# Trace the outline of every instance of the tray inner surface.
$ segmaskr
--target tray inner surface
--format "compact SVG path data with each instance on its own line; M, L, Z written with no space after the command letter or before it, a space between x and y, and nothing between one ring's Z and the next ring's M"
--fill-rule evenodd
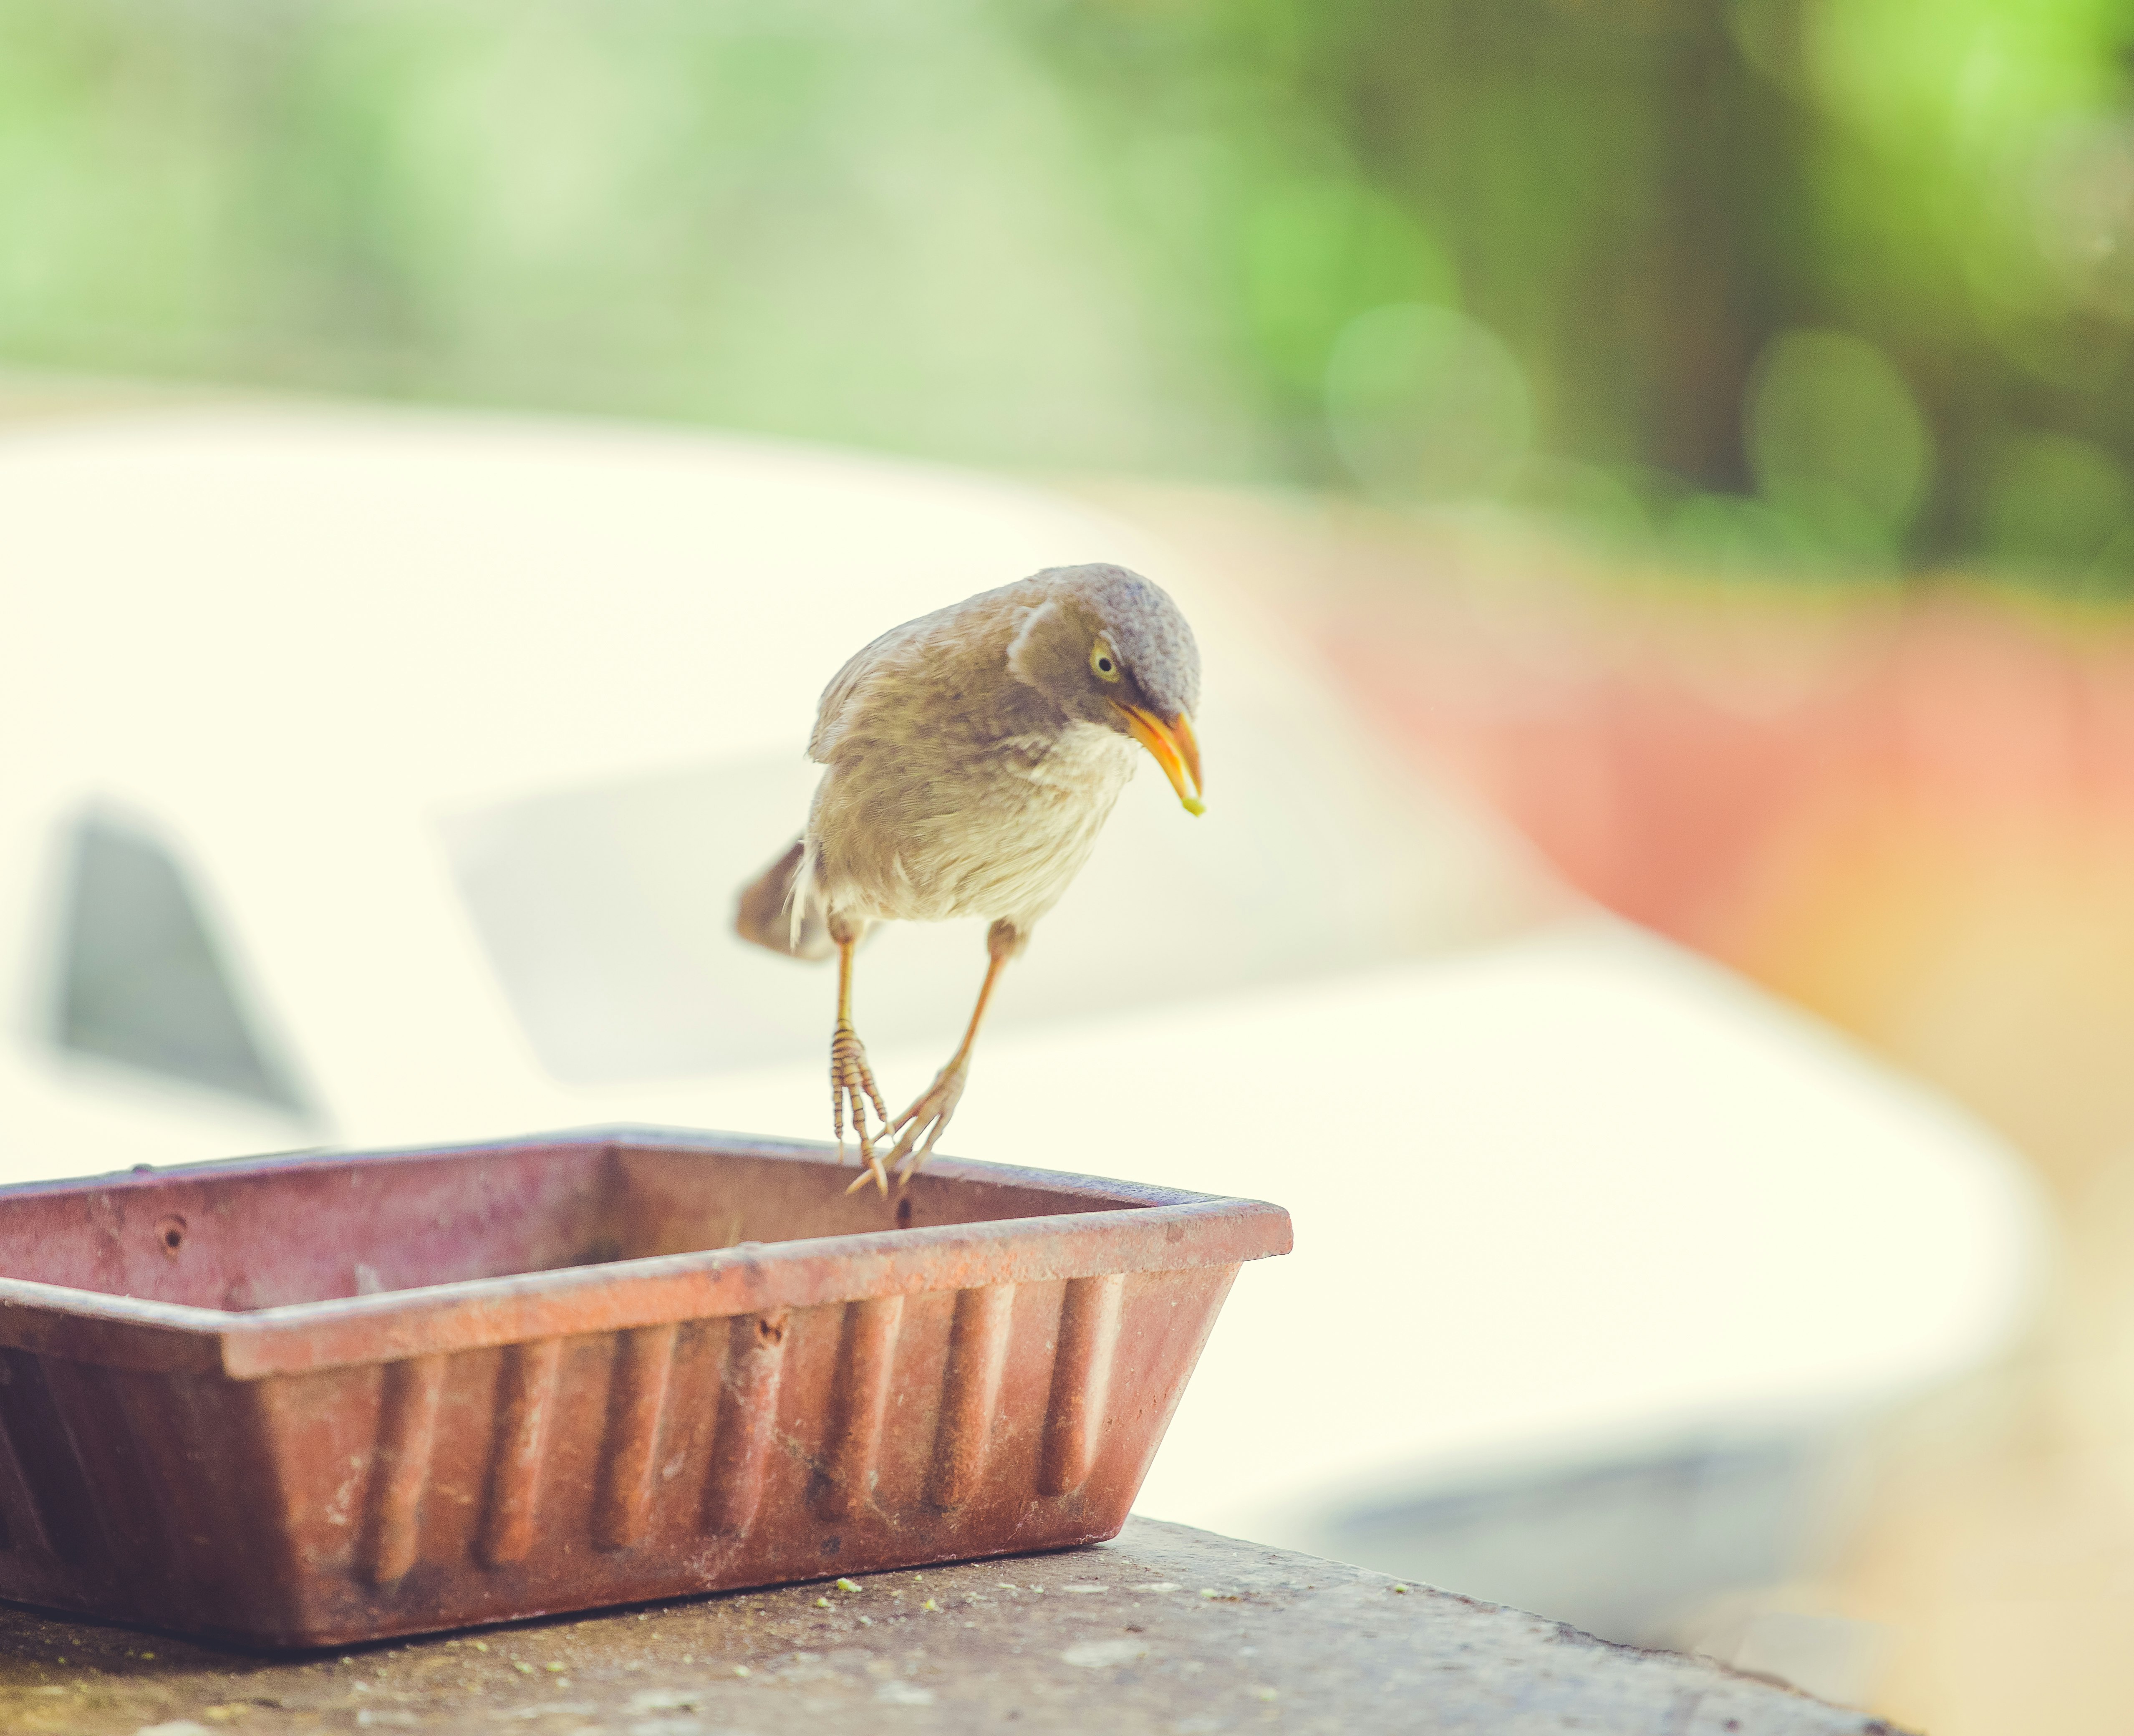
M591 1140L347 1161L316 1159L105 1178L0 1197L0 1275L157 1301L241 1311L484 1278L762 1242L1119 1208L1132 1202L960 1176L920 1174L901 1196L843 1192L855 1170L802 1159Z

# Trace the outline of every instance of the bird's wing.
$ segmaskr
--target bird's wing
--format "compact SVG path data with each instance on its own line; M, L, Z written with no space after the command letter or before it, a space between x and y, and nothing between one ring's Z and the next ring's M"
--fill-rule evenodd
M1003 648L1021 615L1047 595L1046 575L1040 575L981 593L887 630L849 659L822 694L809 751L811 760L825 765L833 762L841 738L863 707L857 703L876 673L895 663L901 652L923 660L930 648L958 648L997 640Z
M809 748L809 759L819 764L830 762L850 704L877 663L894 646L921 626L927 617L888 629L850 658L823 690Z

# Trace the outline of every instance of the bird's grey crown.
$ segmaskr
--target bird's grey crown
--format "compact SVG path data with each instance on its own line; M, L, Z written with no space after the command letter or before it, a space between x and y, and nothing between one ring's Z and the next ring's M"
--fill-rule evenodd
M1108 639L1142 699L1162 717L1193 716L1200 699L1200 655L1190 626L1170 596L1153 582L1127 568L1109 563L1043 569L1027 583L1043 586L1053 598L1072 607Z

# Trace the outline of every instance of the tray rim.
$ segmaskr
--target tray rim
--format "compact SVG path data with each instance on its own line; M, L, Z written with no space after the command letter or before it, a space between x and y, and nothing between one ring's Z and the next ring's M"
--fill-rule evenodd
M0 1346L141 1371L216 1373L243 1381L688 1320L749 1315L893 1294L1235 1264L1290 1252L1293 1239L1287 1211L1265 1202L971 1159L935 1158L928 1175L1082 1198L1099 1209L804 1238L476 1279L242 1312L154 1301L26 1279L0 1277ZM485 1140L354 1150L321 1148L0 1186L0 1202L27 1196L152 1188L165 1179L467 1157L568 1144L626 1145L847 1168L829 1143L615 1122Z

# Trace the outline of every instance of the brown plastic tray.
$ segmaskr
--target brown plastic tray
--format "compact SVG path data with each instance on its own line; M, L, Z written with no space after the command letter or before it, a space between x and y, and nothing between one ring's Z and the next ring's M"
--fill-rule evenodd
M645 1598L1092 1542L1119 1530L1239 1263L1289 1250L1287 1215L1270 1205L983 1163L937 1161L897 1200L847 1195L832 1148L663 1130L607 1129L471 1147L255 1159L0 1189L0 1598L268 1647L314 1647Z

